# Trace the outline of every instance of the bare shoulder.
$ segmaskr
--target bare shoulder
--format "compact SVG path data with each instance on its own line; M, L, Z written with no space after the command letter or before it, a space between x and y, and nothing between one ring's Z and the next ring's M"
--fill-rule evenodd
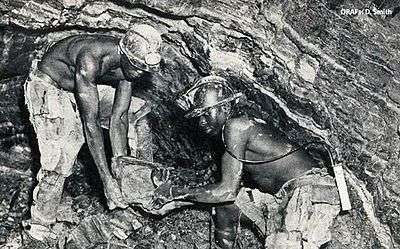
M83 44L88 45L96 44L96 43L100 44L109 42L113 42L118 41L118 38L113 36L98 34L80 34L76 35L72 35L64 38L55 43L52 47L57 48L55 47L64 46L79 46Z
M243 116L235 118L233 118L229 119L226 123L225 126L225 130L228 131L243 132L248 130L255 125L254 122L247 117Z
M227 121L225 125L224 132L224 137L227 143L231 142L236 141L234 142L243 141L247 141L248 138L254 126L255 125L253 121L248 118L244 116L240 117L234 118L232 118Z
M62 57L68 60L67 58L73 60L77 54L82 53L90 53L97 54L107 50L118 42L118 38L112 36L96 34L80 34L66 37L57 42L51 46L46 53L44 59L49 58L53 58Z

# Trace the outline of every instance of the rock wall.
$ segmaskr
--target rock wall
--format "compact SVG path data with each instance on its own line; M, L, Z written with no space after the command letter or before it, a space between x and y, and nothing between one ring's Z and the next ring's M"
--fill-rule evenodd
M151 79L151 86L144 91L137 91L137 95L150 99L155 103L153 128L157 150L155 161L167 162L182 167L201 167L208 164L202 159L209 155L201 141L193 142L197 136L194 132L183 135L182 130L192 130L191 125L181 117L182 111L175 106L175 99L179 92L200 76L215 74L227 77L235 89L246 93L248 104L258 117L272 122L299 145L314 138L323 141L335 148L335 159L345 165L354 209L337 219L333 228L335 237L328 248L398 248L400 241L400 203L399 166L400 42L400 25L399 4L395 2L374 0L354 3L349 0L326 0L316 1L240 0L222 1L200 0L166 1L148 0L104 1L62 0L54 1L32 0L28 1L14 1L12 7L0 5L1 10L0 24L7 29L0 31L3 42L0 46L3 56L0 61L1 78L7 78L17 75L25 76L35 52L60 38L77 33L104 33L120 36L135 22L149 22L161 31L164 42L163 53L165 60L163 70ZM343 15L342 9L374 9L388 9L393 12L389 15Z

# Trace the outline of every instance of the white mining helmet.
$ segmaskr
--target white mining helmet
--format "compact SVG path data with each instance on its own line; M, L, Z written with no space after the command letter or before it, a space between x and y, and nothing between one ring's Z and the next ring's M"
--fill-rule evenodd
M201 116L205 112L210 108L222 105L229 102L236 101L244 94L240 93L235 93L228 83L226 79L218 76L206 76L197 81L192 88L187 91L187 93L195 91L192 101L192 107L189 111L185 116L189 118ZM217 95L218 99L217 102L209 106L204 103L204 95L210 91L217 91Z
M128 59L131 65L145 71L150 72L158 71L161 59L160 50L162 41L161 36L158 30L151 26L146 24L135 24L125 35L119 42L119 46L120 52L124 54Z

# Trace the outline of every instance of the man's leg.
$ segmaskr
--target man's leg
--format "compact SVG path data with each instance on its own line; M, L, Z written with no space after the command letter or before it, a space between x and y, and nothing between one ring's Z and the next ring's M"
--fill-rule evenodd
M42 239L43 233L35 233L34 229L44 231L44 227L48 227L56 222L57 211L61 198L65 179L71 172L72 167L78 153L84 141L81 123L78 115L73 108L68 94L54 87L45 76L39 77L32 75L25 85L25 95L26 101L30 115L30 119L36 133L39 150L41 154L40 160L41 168L37 176L38 183L34 190L33 197L33 204L31 208L32 225L31 234L38 239Z
M58 148L56 143L50 142L47 144L53 145L51 149L49 146L43 146L44 141L38 144L42 144L42 146L39 145L39 149L42 155L46 154L57 158L58 162L54 165L52 161L41 160L41 168L37 176L38 183L33 192L33 203L31 209L32 223L36 223L44 225L50 225L55 223L59 204L61 200L65 178L70 175L72 168L78 154L79 150L83 143L83 136L77 140L65 139L67 146L59 146ZM53 153L53 151L59 151L60 153Z
M215 215L213 215L213 218L215 226L215 239L216 243L219 247L223 249L227 249L240 248L240 246L237 239L238 235L239 222L240 218L240 211L238 207L234 204L228 205L215 207Z
M287 203L283 203L285 207L285 215L282 226L283 230L269 235L266 240L265 248L288 249L316 249L320 247L331 240L331 236L330 227L333 223L334 219L340 211L340 206L338 194L333 179L328 176L323 177L315 176L314 181L315 185L307 185L296 188Z
M32 224L51 225L56 222L56 217L57 209L61 199L65 178L65 176L54 171L49 171L41 169L37 176L38 183L35 187L33 194L33 204L31 208Z
M52 225L56 223L57 212L62 196L65 179L70 174L61 173L57 170L45 170L49 166L44 164L40 170L37 176L38 183L33 192L33 203L31 209L31 225L32 227L30 233L33 237L39 240L43 240L47 236L46 232L50 232ZM60 159L60 163L55 167L60 168L72 167L74 160L69 160L61 161L68 158L76 157L79 150L77 150L74 156L64 154ZM39 147L41 153L46 153L48 150ZM61 148L63 151L65 148ZM76 145L78 148L78 143Z

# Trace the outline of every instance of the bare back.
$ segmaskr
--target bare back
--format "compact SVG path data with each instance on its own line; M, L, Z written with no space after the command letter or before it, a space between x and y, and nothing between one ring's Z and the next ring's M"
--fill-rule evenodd
M273 162L262 164L244 164L243 169L245 176L245 184L249 183L263 192L271 193L272 194L277 192L285 182L302 174L313 167L316 163L304 150L300 150L288 156ZM233 136L238 135L247 137L245 153L245 159L258 161L263 160L267 160L274 157L282 155L292 150L293 147L288 139L282 134L274 128L262 123L261 123L241 117L233 120L233 122L243 123L243 127L248 127L239 134L230 134Z
M118 38L104 35L75 35L62 39L51 47L44 55L38 66L40 70L50 76L58 85L60 87L66 90L72 91L75 86L75 75L79 57L89 53L100 64L99 69L96 73L97 77L97 82L103 82L109 80L123 80L124 78L119 62L120 58L118 51Z

